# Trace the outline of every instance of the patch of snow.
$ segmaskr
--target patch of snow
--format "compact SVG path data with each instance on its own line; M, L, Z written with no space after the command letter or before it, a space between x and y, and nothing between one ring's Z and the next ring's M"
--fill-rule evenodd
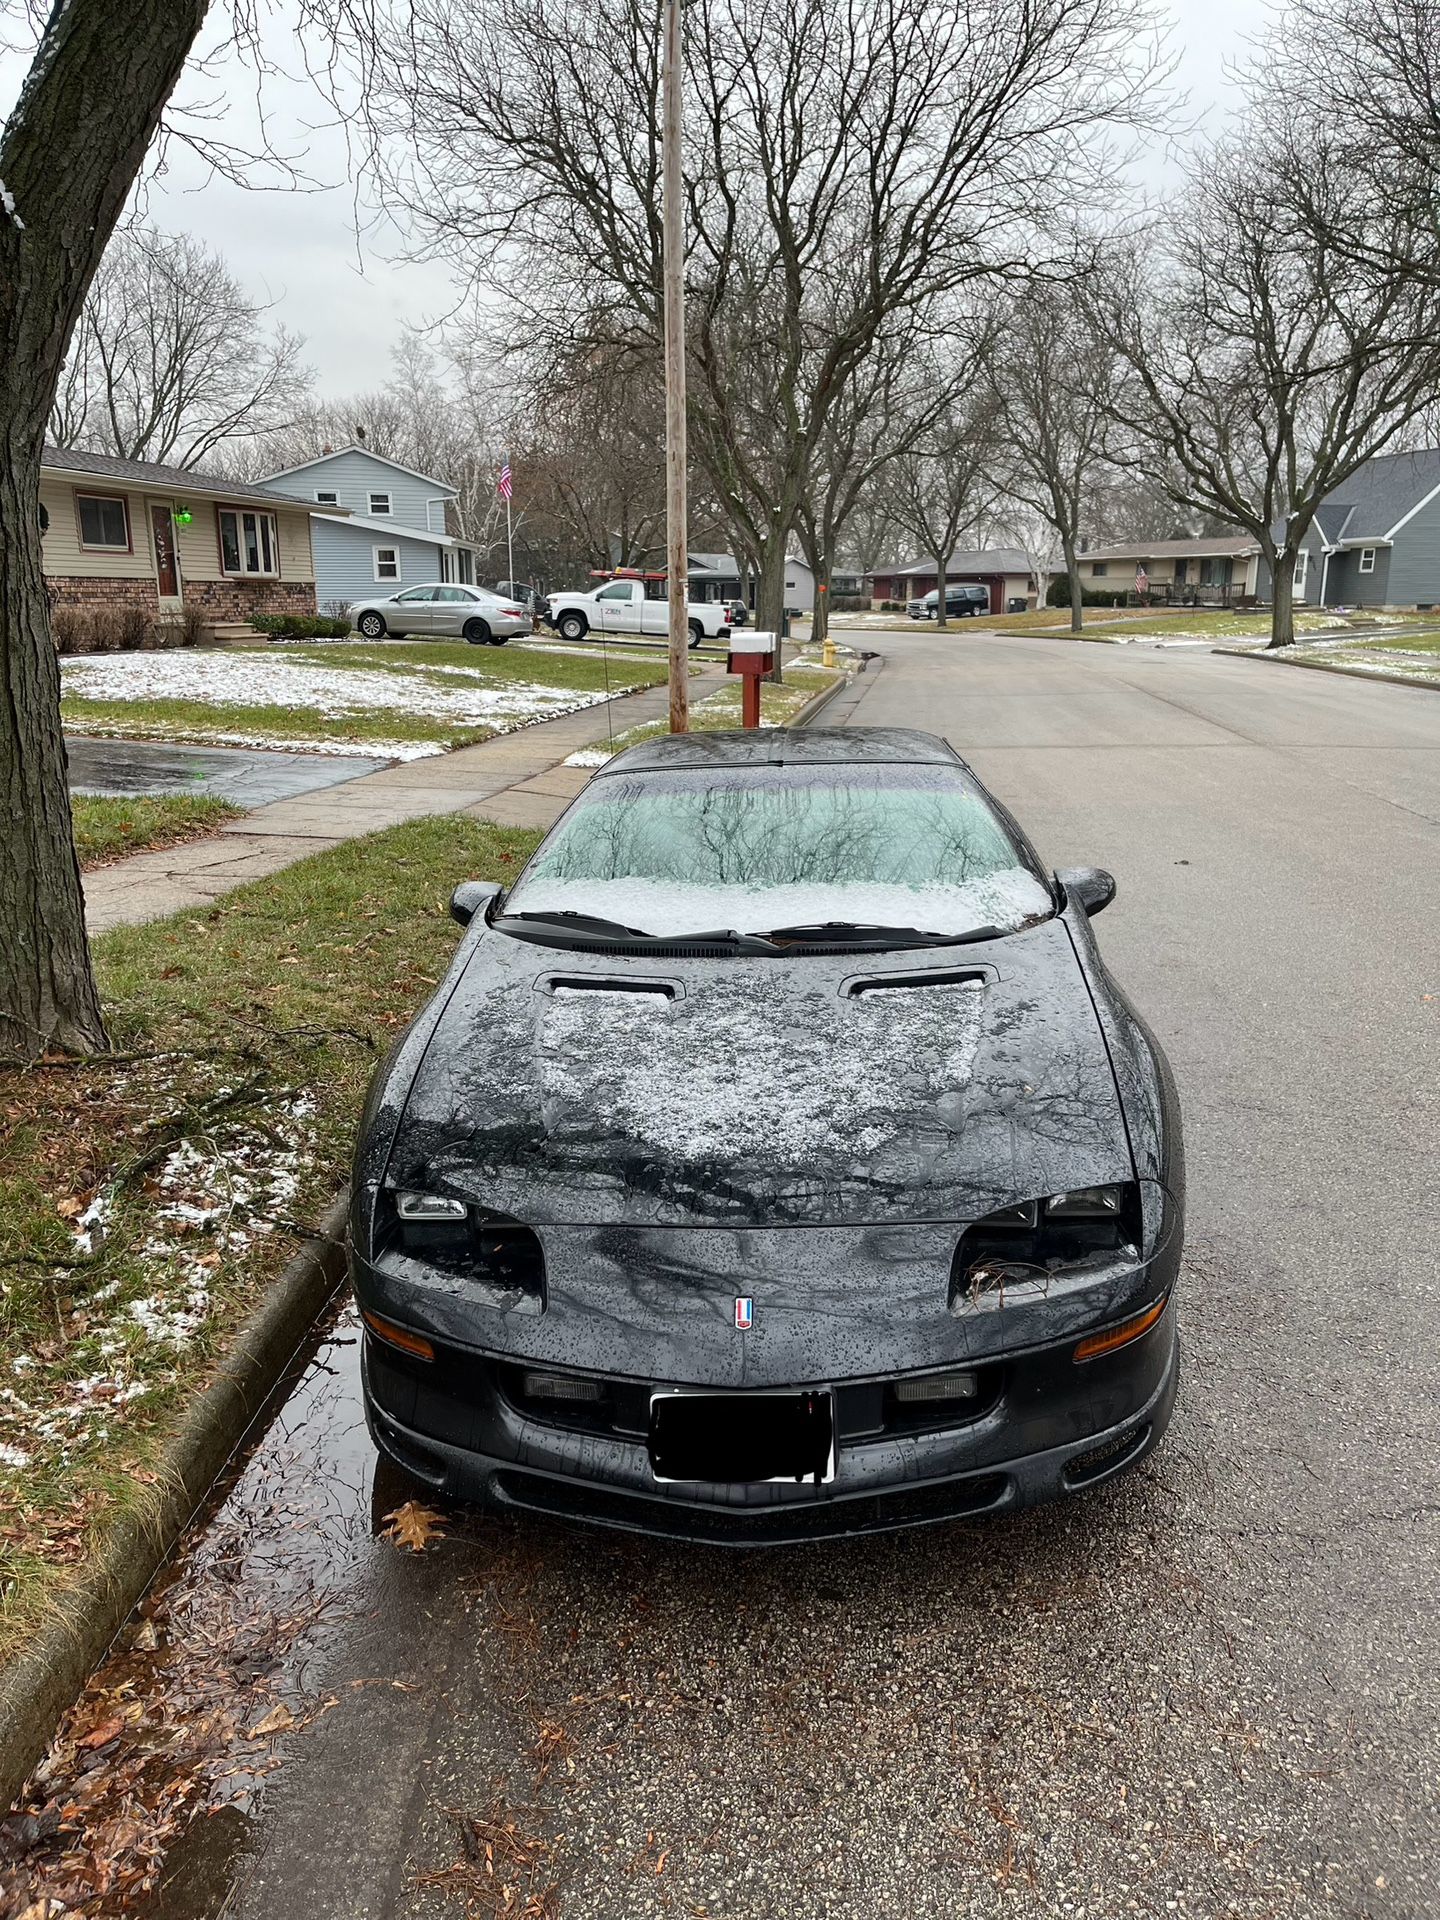
M569 767L594 768L607 764L614 756L613 751L597 748L583 748L567 756L562 764Z
M31 1457L23 1448L0 1442L0 1464L15 1469L21 1469L28 1465Z
M837 920L915 928L943 934L967 933L986 924L1009 930L1053 909L1046 890L1034 876L1018 866L954 886L935 884L799 882L776 886L689 884L630 876L616 879L567 879L537 875L527 881L511 905L526 911L566 910L604 917L647 932L680 935L721 929L748 932Z
M592 1135L597 1123L681 1162L707 1161L751 1145L778 1166L812 1166L819 1151L867 1157L913 1126L915 1105L942 1103L968 1082L979 1042L984 989L972 982L943 984L915 993L845 998L818 990L776 1033L773 986L759 976L727 979L722 1004L708 995L674 1001L600 989L555 994L541 1018L538 1037L546 1129L562 1136L572 1125ZM945 1126L943 1104L936 1109L936 1127Z
M462 668L448 670L461 684L439 685L425 672L338 668L281 659L270 653L141 652L62 660L62 692L76 698L118 702L167 699L311 711L337 720L384 712L406 713L455 725L488 725L502 732L536 719L579 710L607 699L604 690L583 692L526 681L488 682ZM362 745L327 742L330 751L376 753L375 741ZM394 757L415 757L412 745ZM249 744L230 735L226 743Z
M0 206L19 231L25 231L25 222L18 214L14 197L4 182L0 179Z

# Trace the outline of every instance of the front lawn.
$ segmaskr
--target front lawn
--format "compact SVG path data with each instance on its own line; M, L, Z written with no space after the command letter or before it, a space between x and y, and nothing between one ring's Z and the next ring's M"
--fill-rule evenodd
M74 733L412 758L447 751L663 680L663 660L576 655L539 647L476 648L462 643L414 642L306 644L179 652L140 652L62 660L62 715Z
M300 1242L291 1223L314 1224L345 1179L359 1105L374 1064L441 977L459 935L446 909L457 880L511 876L539 837L453 816L425 819L335 847L229 895L209 909L107 933L94 946L114 1057L0 1071L0 1661L25 1639L112 1519L146 1501L157 1461L226 1343Z
M71 808L76 848L82 867L94 867L139 851L171 846L214 833L223 823L240 815L244 810L222 799L187 794L146 797L71 794Z

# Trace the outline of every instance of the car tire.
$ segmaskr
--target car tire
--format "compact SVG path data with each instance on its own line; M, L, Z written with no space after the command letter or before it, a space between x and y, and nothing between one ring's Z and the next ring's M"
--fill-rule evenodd
M483 619L471 619L464 624L463 637L469 644L475 645L490 644L492 639L491 629Z
M705 637L704 630L700 622L692 620L689 624L689 650L695 650L700 646Z
M383 617L375 612L363 613L357 623L357 630L367 639L377 639L387 634L387 626Z
M556 630L563 639L574 642L585 638L589 630L588 623L584 615L576 612L566 612L561 615L556 625Z

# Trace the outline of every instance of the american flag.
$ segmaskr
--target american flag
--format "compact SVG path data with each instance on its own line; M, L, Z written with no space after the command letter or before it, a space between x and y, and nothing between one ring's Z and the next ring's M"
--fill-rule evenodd
M510 463L507 457L502 467L498 484L498 490L499 496L507 500L511 499L513 491L512 472Z

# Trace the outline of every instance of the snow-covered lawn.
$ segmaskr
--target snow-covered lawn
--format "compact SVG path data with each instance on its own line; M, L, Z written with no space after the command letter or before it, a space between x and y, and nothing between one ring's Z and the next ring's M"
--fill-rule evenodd
M199 740L229 745L274 746L326 753L414 758L604 702L607 688L583 683L568 663L533 665L534 679L512 658L487 668L489 656L459 664L419 647L399 658L394 647L372 666L337 660L334 664L277 649L138 652L61 660L66 724L76 731L134 737ZM612 676L611 691L621 693L653 676L621 670Z

